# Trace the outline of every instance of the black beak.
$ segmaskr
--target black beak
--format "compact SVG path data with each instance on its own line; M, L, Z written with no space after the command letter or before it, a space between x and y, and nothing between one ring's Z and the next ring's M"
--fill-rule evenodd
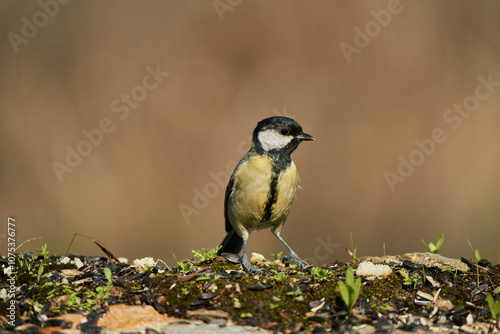
M313 141L316 139L310 135L305 133L300 133L302 134L299 134L296 138L301 141Z

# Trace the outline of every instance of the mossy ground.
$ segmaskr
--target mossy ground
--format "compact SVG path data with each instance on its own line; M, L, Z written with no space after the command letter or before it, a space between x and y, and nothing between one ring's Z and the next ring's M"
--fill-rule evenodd
M346 263L333 264L326 267L331 273L328 278L318 279L310 271L293 268L274 269L268 268L265 275L251 275L241 272L241 265L228 263L222 257L196 264L197 272L184 274L176 270L159 271L157 267L145 273L127 265L118 264L104 258L87 263L78 277L65 277L69 282L65 282L61 273L63 269L76 269L75 264L60 264L58 257L52 257L44 266L42 278L37 276L37 258L33 260L34 265L31 269L19 268L16 284L19 290L16 296L18 317L24 321L35 321L41 313L50 318L68 312L88 313L92 311L105 312L109 304L153 304L147 294L149 290L167 314L184 319L189 311L202 309L225 311L235 324L256 326L283 331L287 326L304 329L310 326L320 326L326 328L335 328L347 318L346 308L339 291L338 280L342 280L349 265L356 269L356 264ZM440 297L447 299L457 307L461 307L473 314L475 319L487 321L492 318L487 311L485 292L500 286L500 266L490 266L487 271L462 273L457 271L428 268L411 271L421 279L414 285L405 284L405 280L394 266L392 274L380 279L363 280L360 295L355 307L357 308L361 299L369 300L370 309L377 314L398 313L410 313L416 315L429 314L433 307L415 305L416 294L418 290L432 294L437 291L425 277L430 276L440 285ZM324 301L323 312L329 313L327 318L311 317L311 302ZM98 287L106 287L103 270L106 266L113 272L113 284L107 289ZM6 312L8 304L6 299L0 299L0 313ZM477 292L478 280L486 290ZM0 276L3 283L8 277L3 272ZM202 293L213 293L202 299ZM218 275L222 270L226 275Z

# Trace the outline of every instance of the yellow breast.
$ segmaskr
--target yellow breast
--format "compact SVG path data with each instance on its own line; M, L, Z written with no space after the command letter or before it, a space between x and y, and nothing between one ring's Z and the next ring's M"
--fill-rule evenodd
M296 167L292 160L291 165L285 170L281 173L278 182L278 196L277 201L273 209L273 214L270 220L272 221L277 220L283 219L283 224L286 219L291 208L292 203L295 197L296 190L299 184L299 176Z
M272 213L268 220L264 222L262 220L264 216L266 205L269 199L271 180L273 176L272 165L272 161L270 157L265 155L255 155L240 165L234 183L234 187L228 203L228 215L232 224L236 229L243 228L248 230L252 230L266 228L272 228L283 224L290 210L295 195L296 189L299 183L299 178L295 164L292 162L290 166L286 169L281 171L278 180L276 201L271 209Z

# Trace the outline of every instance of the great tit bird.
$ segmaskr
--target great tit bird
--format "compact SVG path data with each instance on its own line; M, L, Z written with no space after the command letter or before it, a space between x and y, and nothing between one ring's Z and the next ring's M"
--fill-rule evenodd
M301 268L309 265L297 256L280 235L280 233L289 213L299 182L299 176L295 165L290 156L302 141L310 141L315 140L312 136L303 132L301 126L291 118L283 117L270 117L259 122L253 132L251 148L235 167L226 189L224 209L226 235L217 254L228 253L239 253L243 247L242 266L249 272L261 273L261 270L250 264L246 250L248 237L253 230L269 229L286 247L290 252L290 256Z

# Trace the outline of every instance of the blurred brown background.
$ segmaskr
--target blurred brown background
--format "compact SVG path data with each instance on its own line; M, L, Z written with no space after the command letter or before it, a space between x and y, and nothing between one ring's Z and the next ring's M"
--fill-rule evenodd
M301 189L282 235L299 254L314 264L348 259L345 247L350 247L349 232L353 233L358 256L383 254L383 242L388 254L425 250L420 238L434 242L444 232L443 256L472 256L466 238L492 261L500 262L500 111L500 3L496 1L317 1L313 2L267 1L70 1L43 0L0 2L0 109L2 234L6 229L8 216L16 217L17 243L38 235L44 238L26 245L20 251L32 250L47 242L51 253L64 253L75 231L95 237L118 256L133 258L152 256L173 264L172 251L179 259L192 257L190 250L216 247L224 236L223 199L228 168L246 152L250 135L257 121L272 115L289 115L318 140L303 144L293 156L301 174ZM249 249L268 256L285 248L268 232L255 232L250 239ZM385 173L397 174L401 156L419 165L390 187ZM70 252L90 255L101 254L91 240L77 239ZM447 139L441 143L429 144L435 128ZM420 154L415 140L427 142L429 155ZM446 111L465 102L471 112ZM75 158L66 162L69 149L87 155ZM1 254L6 254L6 238L1 235ZM94 136L92 145L82 131ZM108 133L92 131L102 126ZM478 77L491 83L486 87Z

